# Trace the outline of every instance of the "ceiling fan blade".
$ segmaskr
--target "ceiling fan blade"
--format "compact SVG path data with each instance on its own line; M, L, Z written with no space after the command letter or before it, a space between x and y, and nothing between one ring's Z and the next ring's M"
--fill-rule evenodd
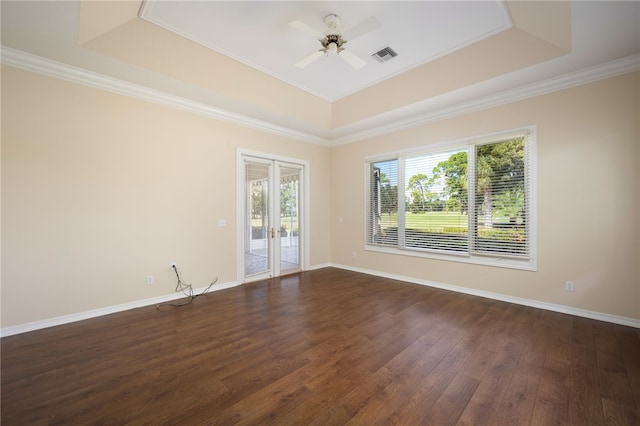
M343 49L339 54L342 58L354 68L357 70L363 67L367 62L347 49Z
M320 50L313 53L312 54L296 63L295 66L299 68L304 68L317 59L324 55L324 51Z
M343 38L346 40L352 40L365 34L375 30L382 24L378 21L375 17L371 16L350 29L346 30L343 34Z
M325 35L320 32L316 30L308 25L300 21L294 21L289 23L289 27L290 26L301 31L306 33L318 39L324 39Z

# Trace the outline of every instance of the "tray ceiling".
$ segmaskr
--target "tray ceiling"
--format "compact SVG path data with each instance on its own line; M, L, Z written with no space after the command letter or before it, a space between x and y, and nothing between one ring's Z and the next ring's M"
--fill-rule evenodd
M511 27L510 15L503 2L495 1L419 2L415 1L385 2L354 1L350 2L274 2L268 1L238 2L175 2L151 0L144 3L140 13L142 18L329 101L334 101L414 67L462 48ZM345 47L366 61L366 65L357 71L336 55L325 55L302 70L293 65L322 47L314 37L289 26L291 21L300 21L322 33L327 29L323 19L329 14L337 14L342 21L338 29L345 32L368 19L374 18L380 24L377 28L345 43ZM387 62L381 64L371 56L384 47L390 47L399 55Z
M357 1L335 2L286 1L130 1L1 1L2 63L298 139L328 145L353 141L492 106L640 69L640 2L620 1L407 1ZM293 65L319 47L319 43L307 34L287 25L297 19L322 32L324 17L331 12L340 15L345 31L372 16L380 23L376 30L348 42L346 46L368 62L357 72L338 57L322 57L303 70ZM377 63L370 54L388 45L399 54L389 62Z

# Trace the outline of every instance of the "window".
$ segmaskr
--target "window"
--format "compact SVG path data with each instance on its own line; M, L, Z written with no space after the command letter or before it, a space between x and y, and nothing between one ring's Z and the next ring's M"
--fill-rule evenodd
M535 243L534 238L535 214L533 182L534 145L533 128L527 128L516 132L439 145L437 149L429 149L371 159L366 162L367 190L366 248L370 250L535 270Z

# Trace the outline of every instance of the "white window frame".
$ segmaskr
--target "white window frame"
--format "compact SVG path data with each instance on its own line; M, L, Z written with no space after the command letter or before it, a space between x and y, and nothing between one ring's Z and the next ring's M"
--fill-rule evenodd
M364 231L365 251L425 258L523 270L537 271L537 138L535 126L528 126L511 130L424 146L419 148L366 157L364 162L365 184L365 220ZM370 213L371 163L398 159L398 182L405 182L403 173L404 165L404 158L459 148L472 149L476 146L522 136L527 135L527 155L528 163L524 166L529 175L527 179L529 187L529 201L527 218L529 251L527 258L520 258L506 255L502 256L495 254L479 254L471 252L471 246L468 252L447 252L416 249L402 246L402 241L398 241L398 247L370 244L368 239L370 222L369 217ZM404 197L399 197L398 204L398 226L404 226ZM398 183L398 193L400 193L400 183ZM472 191L468 191L471 199Z

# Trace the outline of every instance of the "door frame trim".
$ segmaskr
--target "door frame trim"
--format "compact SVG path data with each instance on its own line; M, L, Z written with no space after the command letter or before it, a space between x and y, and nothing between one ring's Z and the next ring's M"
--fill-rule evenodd
M273 161L277 161L294 164L302 167L302 191L301 204L302 216L300 220L302 243L300 261L300 269L304 271L309 269L310 237L310 197L309 193L310 181L310 161L239 148L238 147L236 154L236 250L237 282L241 283L250 282L245 279L244 262L244 258L245 242L244 241L245 209L243 161L244 157L250 157Z

